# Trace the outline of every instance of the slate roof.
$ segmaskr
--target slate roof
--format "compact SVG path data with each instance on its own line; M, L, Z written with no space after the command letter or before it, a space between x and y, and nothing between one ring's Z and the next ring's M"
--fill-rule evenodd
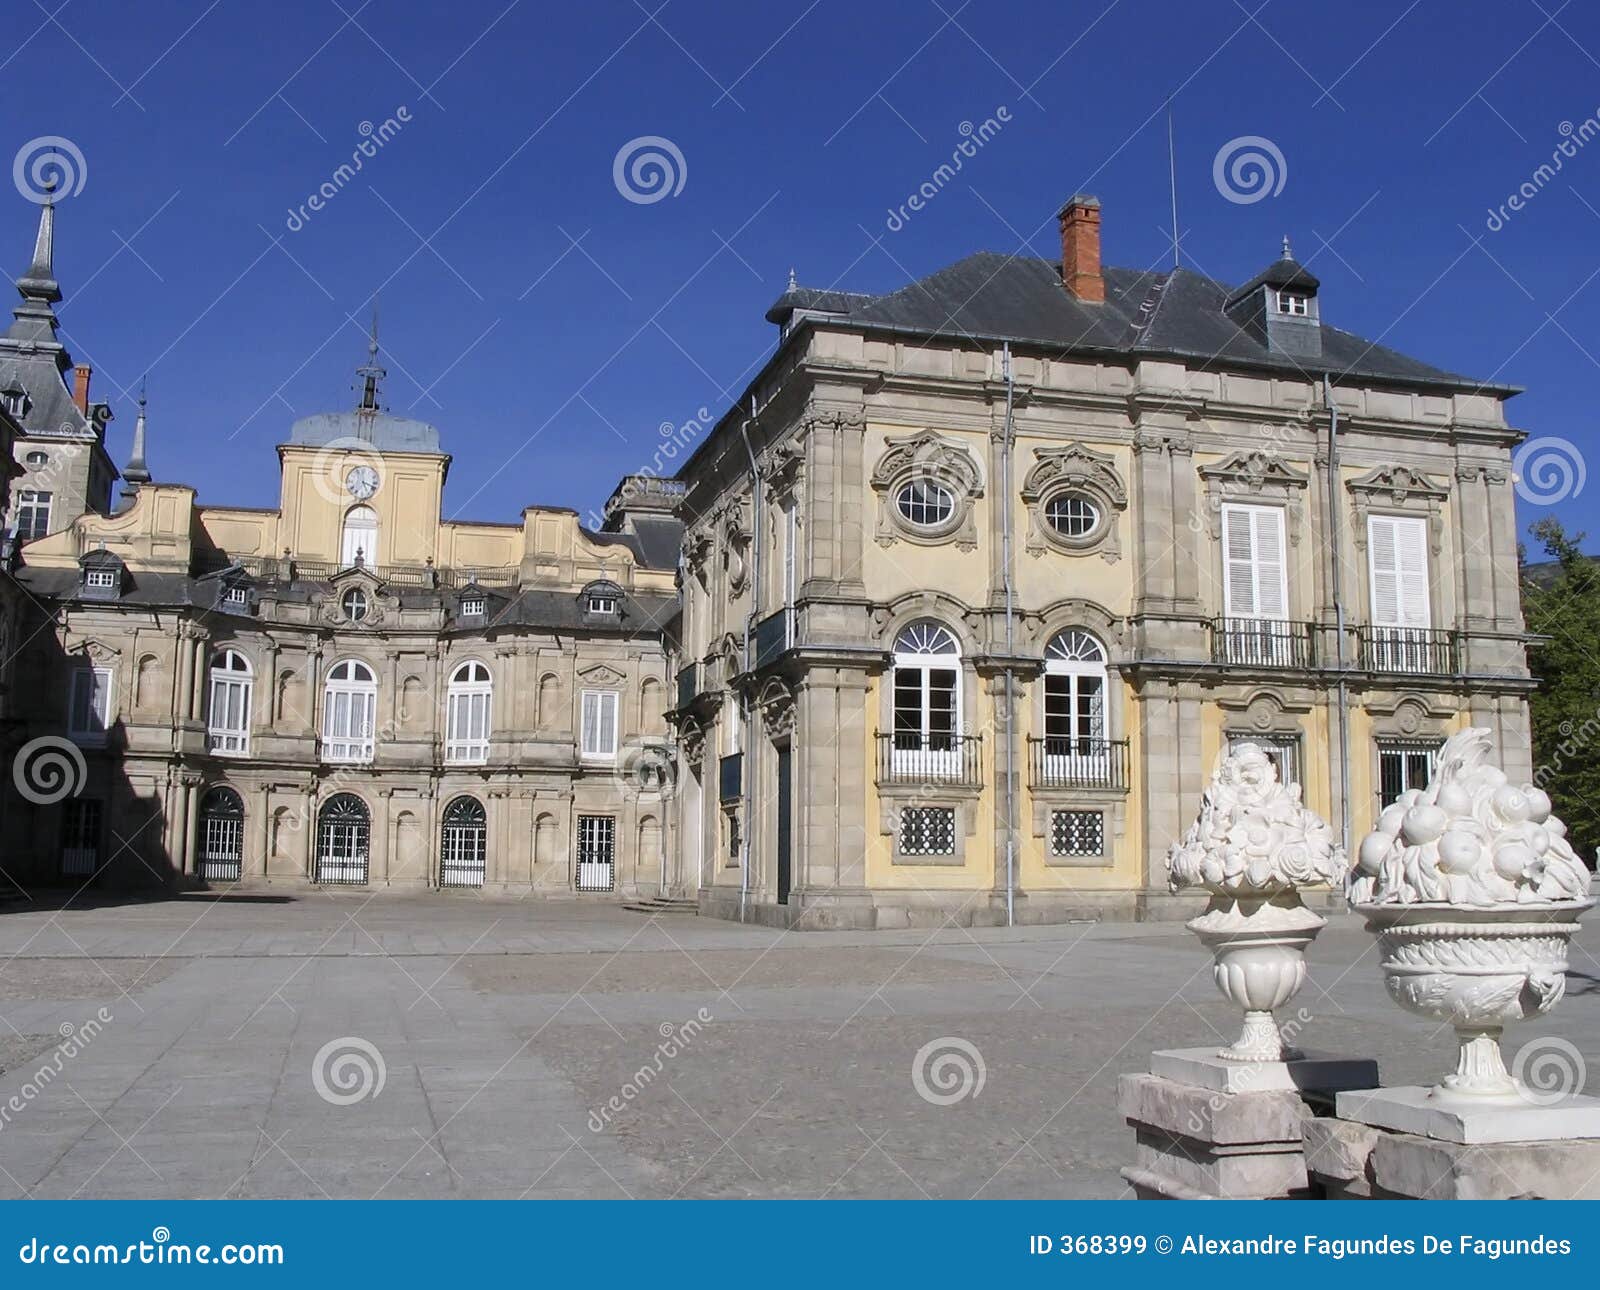
M1053 260L980 251L889 294L874 296L797 287L785 292L767 314L769 320L782 324L797 310L826 311L828 326L1039 345L1071 352L1122 354L1132 358L1166 356L1228 368L1247 368L1361 379L1450 390L1480 389L1502 394L1518 393L1517 387L1481 382L1431 365L1322 322L1323 356L1310 360L1268 349L1261 339L1238 327L1223 311L1235 288L1185 268L1156 272L1106 267L1104 304L1083 304L1063 288L1059 264ZM1261 282L1287 262L1281 260L1253 281Z
M431 424L378 411L351 410L316 414L296 420L291 427L290 444L323 447L331 443L361 440L372 443L376 450L437 454L441 453L438 429Z

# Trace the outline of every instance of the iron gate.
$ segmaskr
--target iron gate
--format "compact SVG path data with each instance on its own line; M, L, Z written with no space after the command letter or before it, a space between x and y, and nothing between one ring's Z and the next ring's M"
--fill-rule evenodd
M367 883L370 845L370 823L367 809L359 797L342 792L329 799L319 814L315 881L324 884L358 885Z
M238 882L242 874L243 804L238 794L227 787L215 787L206 793L201 803L199 875L205 881Z
M578 819L578 837L576 887L581 891L611 891L614 886L616 820L612 816L580 815Z
M484 807L472 797L462 796L449 803L443 816L440 881L441 887L482 887L486 873L486 817Z
M98 869L98 855L101 830L101 803L95 799L74 799L66 803L63 818L61 853L61 874L68 877L92 877Z

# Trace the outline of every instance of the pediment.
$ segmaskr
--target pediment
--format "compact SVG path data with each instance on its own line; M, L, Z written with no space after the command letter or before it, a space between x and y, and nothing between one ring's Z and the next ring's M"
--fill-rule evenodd
M1373 495L1386 495L1397 505L1416 499L1443 500L1448 497L1448 489L1434 482L1428 475L1403 465L1387 465L1375 469L1349 482L1347 486L1351 491Z
M626 675L604 663L578 670L577 675L584 683L598 686L615 687L622 685L627 680Z
M1236 452L1220 462L1200 467L1199 472L1203 479L1250 483L1254 487L1271 486L1305 488L1309 481L1309 475L1296 470L1274 454L1253 450Z

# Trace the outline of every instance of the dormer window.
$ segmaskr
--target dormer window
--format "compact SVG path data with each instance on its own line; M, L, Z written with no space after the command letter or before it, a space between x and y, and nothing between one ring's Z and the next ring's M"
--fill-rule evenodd
M600 579L585 585L580 594L580 601L585 619L613 622L619 619L622 594L622 588L614 582L607 579Z
M596 615L616 615L618 606L617 598L611 595L596 593L587 596L587 612Z
M223 600L225 605L234 608L247 608L249 603L249 593L248 588L242 585L231 585L224 590Z
M111 591L116 590L117 580L115 572L110 569L90 569L85 576L85 587L90 590Z
M1281 289L1276 292L1277 311L1282 314L1294 317L1309 317L1309 297L1305 292Z
M27 410L27 395L22 389L13 387L0 392L0 404L9 415L19 419L24 416Z
M462 597L460 604L460 613L463 618L482 618L486 612L486 602L484 598L477 596Z

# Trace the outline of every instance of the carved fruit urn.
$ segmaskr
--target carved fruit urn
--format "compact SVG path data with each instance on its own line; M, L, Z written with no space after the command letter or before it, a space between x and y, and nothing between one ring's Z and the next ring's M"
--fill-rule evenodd
M1346 882L1348 898L1378 938L1381 965L1389 995L1403 1008L1454 1027L1460 1045L1456 1070L1431 1092L1436 1097L1493 1103L1521 1101L1522 1089L1505 1068L1499 1044L1504 1026L1549 1012L1564 994L1569 942L1583 913L1592 907L1589 872L1567 841L1565 825L1551 813L1550 797L1534 785L1516 786L1490 760L1491 732L1471 727L1451 737L1440 750L1434 774L1425 788L1409 790L1381 814L1375 830L1363 840Z
M1301 885L1337 883L1345 871L1345 857L1326 822L1302 805L1300 787L1279 782L1275 764L1259 746L1243 742L1225 751L1217 762L1194 824L1167 856L1171 890L1203 886L1211 895L1206 911L1186 924L1214 956L1213 978L1221 993L1245 1012L1240 1039L1218 1053L1224 1059L1242 1062L1279 1062L1300 1056L1287 1047L1272 1014L1296 994L1306 980L1305 949L1327 923L1303 904L1298 889Z

